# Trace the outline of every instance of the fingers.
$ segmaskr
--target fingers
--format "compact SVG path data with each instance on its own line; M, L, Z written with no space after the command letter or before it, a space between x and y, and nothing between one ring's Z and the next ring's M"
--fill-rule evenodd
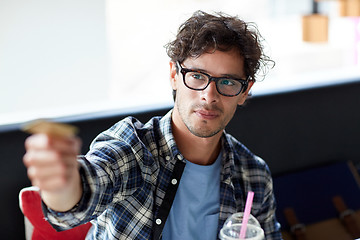
M78 171L77 155L79 154L81 144L79 138L57 138L42 134L36 134L28 138L25 143L26 153L24 156L23 161L28 170L28 176L34 186L38 186L40 189L48 191L56 191L66 187L66 186L73 176L75 171Z
M30 150L39 150L50 149L66 153L72 153L79 154L80 146L81 148L81 143L80 139L75 137L68 138L62 137L64 138L52 137L51 136L44 134L38 134L30 136L26 139L25 143L25 147L27 151Z
M34 166L28 168L28 174L29 178L34 186L38 186L41 189L47 191L53 191L67 187L66 186L66 179L65 168L61 166L60 167L56 166L32 167Z
M44 149L31 149L27 150L27 151L23 158L24 163L26 167L35 166L43 166L47 165L58 164L60 163L70 167L75 164L77 164L76 157L77 159L77 151L61 151L54 149L50 149L46 148Z

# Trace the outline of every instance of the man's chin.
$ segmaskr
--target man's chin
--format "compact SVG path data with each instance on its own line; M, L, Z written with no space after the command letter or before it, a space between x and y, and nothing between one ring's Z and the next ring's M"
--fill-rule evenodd
M197 129L193 129L188 127L188 130L194 135L201 138L209 138L214 136L220 132L221 130L222 129L218 130L213 130Z

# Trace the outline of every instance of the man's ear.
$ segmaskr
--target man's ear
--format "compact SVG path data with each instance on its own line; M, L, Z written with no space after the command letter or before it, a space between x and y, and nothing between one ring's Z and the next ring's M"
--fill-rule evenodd
M176 63L172 61L169 62L170 68L170 82L173 90L176 90L177 88L177 80L176 75L177 77Z
M238 105L243 105L246 100L251 89L254 83L254 81L249 81L248 84L248 86L245 92L241 93L240 94L240 99L239 97Z

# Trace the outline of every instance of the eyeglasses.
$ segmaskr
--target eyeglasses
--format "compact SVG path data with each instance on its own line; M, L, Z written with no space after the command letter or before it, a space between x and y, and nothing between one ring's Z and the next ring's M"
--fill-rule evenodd
M183 76L183 81L185 85L190 89L200 91L206 89L211 82L214 81L216 86L217 91L222 95L231 97L236 96L242 92L245 92L248 86L248 79L244 80L245 79L238 79L223 77L213 77L206 73L196 70L184 68L181 66L179 62L176 62Z

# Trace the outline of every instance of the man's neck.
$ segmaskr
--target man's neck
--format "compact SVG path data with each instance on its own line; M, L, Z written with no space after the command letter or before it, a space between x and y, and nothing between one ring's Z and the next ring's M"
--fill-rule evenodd
M185 158L186 159L191 162L200 165L209 165L215 162L220 152L221 148L220 137L221 139L222 131L212 137L204 138L193 135L190 131L186 130L182 130L179 128L172 121L172 131L177 145L180 151Z

